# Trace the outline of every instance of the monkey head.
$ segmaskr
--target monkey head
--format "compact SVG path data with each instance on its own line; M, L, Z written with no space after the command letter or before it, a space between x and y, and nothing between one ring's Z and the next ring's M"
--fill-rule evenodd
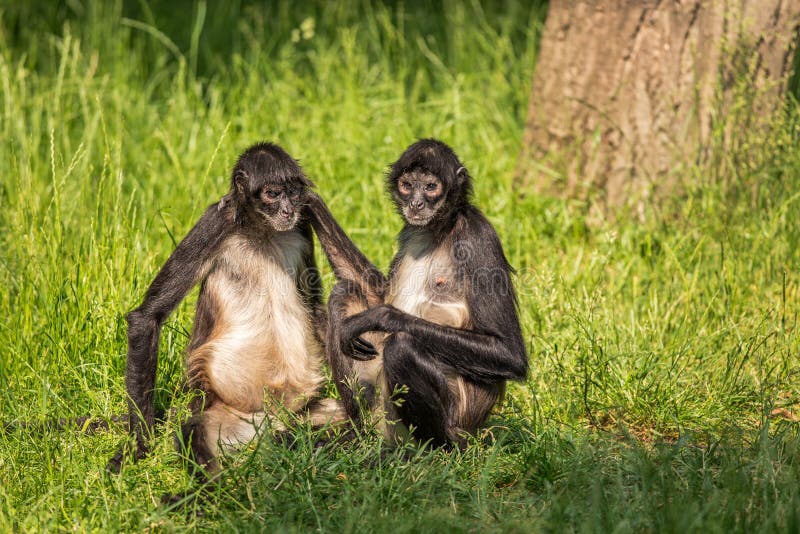
M277 232L292 230L300 219L302 209L306 202L308 188L313 187L313 183L305 176L298 162L276 144L268 143L259 143L247 149L239 158L233 171L230 195L236 204L236 220L242 222L247 221L264 224Z
M446 144L434 139L423 139L411 145L390 168L387 181L387 186L398 211L409 225L422 227L447 218L455 210L467 203L471 190L471 178L451 148Z

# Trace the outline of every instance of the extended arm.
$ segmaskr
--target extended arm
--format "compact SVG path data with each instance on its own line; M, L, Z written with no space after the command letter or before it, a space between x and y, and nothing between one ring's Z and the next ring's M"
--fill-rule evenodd
M406 313L388 305L382 305L353 316L345 321L343 339L343 343L368 331L397 332L404 332L411 335L415 342L426 348L426 353L438 361L455 369L459 374L477 382L493 382L503 380L524 378L527 372L527 359L521 339L510 338L497 334L492 334L440 325Z
M303 267L297 278L298 289L303 296L312 315L315 334L320 342L324 342L327 325L327 315L326 308L323 302L323 289L321 276L315 260L313 246L313 233L309 222L304 222L300 229L305 238L312 244L303 255Z
M227 221L221 203L210 207L173 252L148 289L141 305L126 315L128 326L128 349L126 373L126 386L129 398L130 430L136 437L136 458L141 458L147 451L147 437L154 423L154 412L153 397L157 366L159 335L164 321L190 290L207 272L220 244L230 234L233 224Z
M337 280L347 280L356 284L360 287L370 306L382 303L386 285L386 278L364 255L356 246L339 225L322 199L315 193L310 191L307 209L310 216L310 220L328 260L332 267Z

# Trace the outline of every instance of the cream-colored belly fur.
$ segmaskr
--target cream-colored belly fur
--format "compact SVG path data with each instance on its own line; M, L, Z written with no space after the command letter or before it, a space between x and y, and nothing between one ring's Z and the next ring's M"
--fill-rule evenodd
M387 302L407 313L441 325L462 328L466 326L469 320L469 312L466 301L464 289L458 282L452 260L444 250L425 251L425 243L412 240L407 246L408 252L398 266L391 282Z
M239 236L229 239L206 282L208 290L220 295L218 322L209 342L197 349L207 351L207 374L210 387L229 407L249 413L264 410L265 402L269 412L281 405L291 410L298 410L315 394L323 379L320 368L324 352L312 332L309 313L298 291L294 273L301 269L303 253L312 245L293 232L276 235L268 245Z

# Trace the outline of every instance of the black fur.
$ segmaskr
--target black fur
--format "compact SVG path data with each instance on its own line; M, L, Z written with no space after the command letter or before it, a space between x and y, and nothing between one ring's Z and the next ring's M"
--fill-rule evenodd
M438 140L426 139L411 145L391 167L387 181L389 191L406 224L399 236L399 252L392 262L388 281L372 266L338 226L324 204L314 198L310 204L313 226L339 280L329 300L329 329L327 350L336 383L351 418L358 421L360 414L353 385L355 369L351 359L368 360L378 352L373 344L359 336L371 332L388 333L383 342L383 368L390 390L403 385L408 391L398 409L401 420L408 426L416 427L416 438L438 445L464 444L464 432L472 433L483 424L493 405L501 395L506 380L525 378L528 364L517 313L516 298L511 280L512 269L506 259L496 232L481 212L470 203L472 187L470 176L450 147ZM447 250L457 275L449 291L465 295L470 324L460 328L439 324L411 315L385 303L388 290L396 280L401 262L409 254L408 245L412 238L430 241L430 250ZM452 390L454 376L459 377L468 395L463 406ZM432 195L420 196L420 187L439 182L442 191L431 186ZM399 180L407 181L403 190L397 188ZM415 220L408 219L421 211L426 213Z

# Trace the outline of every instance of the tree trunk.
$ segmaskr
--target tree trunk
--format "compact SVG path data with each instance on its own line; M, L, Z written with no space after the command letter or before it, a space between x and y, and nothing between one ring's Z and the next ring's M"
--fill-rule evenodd
M516 173L522 185L565 196L597 200L603 206L611 208L676 191L680 166L701 161L719 116L724 117L745 90L753 121L780 108L800 25L800 0L687 0L683 1L601 0L553 0L550 5L533 82L523 148Z

